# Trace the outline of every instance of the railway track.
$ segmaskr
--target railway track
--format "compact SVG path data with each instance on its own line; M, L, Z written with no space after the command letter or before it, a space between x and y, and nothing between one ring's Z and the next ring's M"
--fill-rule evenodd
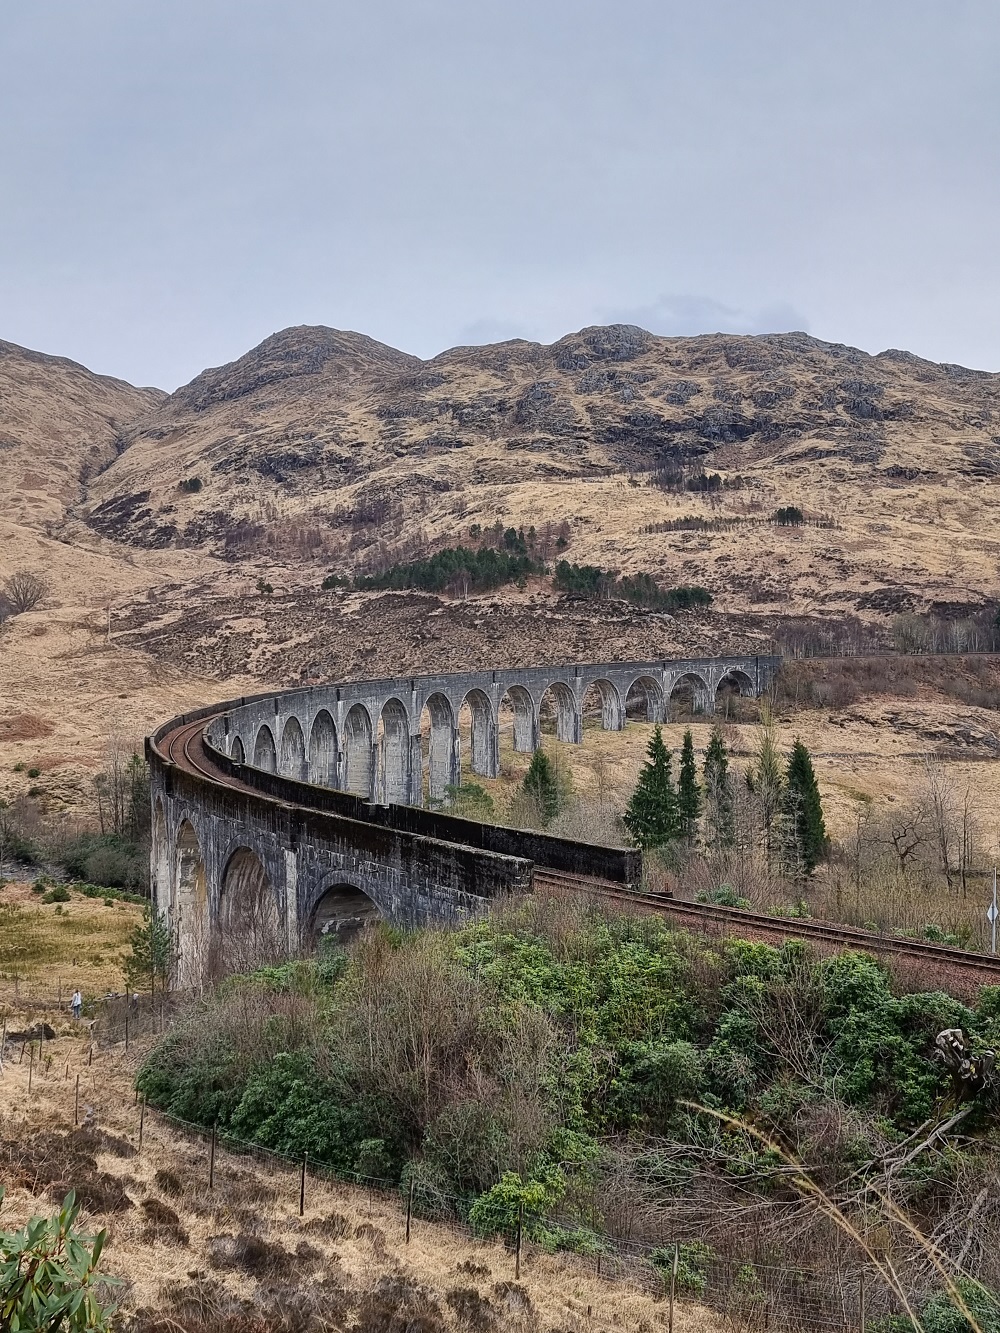
M533 874L534 888L557 893L580 895L618 904L631 910L660 915L692 930L712 936L731 936L779 944L792 940L808 941L824 954L847 949L864 951L893 963L924 984L932 983L956 992L971 995L985 984L1000 984L1000 959L950 946L880 935L848 926L816 921L781 918L741 909L682 901L666 894L644 892L610 880L552 870L536 864ZM203 744L203 732L213 717L205 715L193 721L182 720L159 739L158 748L167 762L192 775L224 787L246 792L265 802L278 800L218 768Z

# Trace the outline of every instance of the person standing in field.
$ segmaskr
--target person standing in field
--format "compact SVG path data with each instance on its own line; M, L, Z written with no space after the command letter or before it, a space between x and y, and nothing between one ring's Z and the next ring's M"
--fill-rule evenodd
M73 992L70 1006L74 1019L79 1020L81 1016L82 1008L82 997L81 993L78 989Z

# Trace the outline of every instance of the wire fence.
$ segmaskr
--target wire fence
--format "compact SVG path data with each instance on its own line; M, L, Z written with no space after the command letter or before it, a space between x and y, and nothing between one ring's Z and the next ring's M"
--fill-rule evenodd
M897 1296L876 1271L860 1264L858 1250L846 1245L834 1251L825 1265L775 1263L776 1246L760 1251L734 1226L732 1254L723 1254L691 1232L653 1244L581 1228L577 1219L557 1216L520 1218L516 1230L505 1236L513 1277L520 1277L522 1265L568 1241L577 1248L559 1252L568 1267L611 1281L624 1281L670 1304L672 1299L701 1302L723 1317L734 1330L815 1333L873 1330L890 1315L904 1313ZM204 1152L194 1164L207 1192L226 1190L226 1157L239 1157L278 1169L287 1180L285 1203L304 1213L319 1182L368 1191L370 1207L376 1201L397 1213L406 1244L424 1226L446 1227L450 1235L466 1237L471 1251L494 1238L479 1233L469 1220L473 1198L446 1193L416 1174L402 1182L357 1171L346 1172L318 1159L291 1155L146 1106L136 1098L135 1131L139 1150L152 1120L202 1144ZM97 1128L106 1112L116 1117L115 1098L103 1105L100 1066L106 1059L122 1059L134 1041L145 1041L165 1030L174 1014L197 997L192 992L111 998L102 1002L75 1083L75 1121ZM54 1068L43 1031L13 1032L5 1025L0 1051L3 1063L20 1063L40 1080L71 1079L70 1062ZM540 1228L552 1230L564 1228L562 1240L552 1244L539 1240Z
M609 1281L625 1281L659 1298L701 1302L726 1318L735 1329L781 1333L865 1332L890 1315L903 1312L897 1297L876 1273L859 1264L857 1252L843 1251L829 1267L790 1266L719 1255L708 1245L686 1238L654 1246L594 1232L586 1234L585 1251L560 1251L565 1263ZM220 1177L219 1151L285 1169L290 1194L298 1194L300 1213L305 1211L316 1181L334 1182L368 1191L370 1197L399 1210L407 1244L421 1224L446 1225L450 1233L466 1236L471 1244L494 1238L477 1231L467 1220L472 1199L423 1188L416 1179L403 1183L357 1172L345 1172L307 1157L298 1158L157 1110L156 1118L188 1137L198 1138L207 1147L204 1163L206 1189L217 1188ZM532 1256L552 1252L553 1247L532 1239L532 1221L558 1225L559 1218L527 1219L505 1237L515 1278Z

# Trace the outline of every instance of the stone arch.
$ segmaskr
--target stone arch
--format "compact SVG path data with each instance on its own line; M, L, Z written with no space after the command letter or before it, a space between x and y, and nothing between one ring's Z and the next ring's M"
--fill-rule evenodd
M214 976L244 971L281 960L287 955L286 935L283 931L278 899L268 874L259 856L250 847L240 846L231 852L221 878L217 915L217 928L213 936L211 970Z
M599 716L603 730L621 730L625 723L625 710L618 688L608 679L598 679L591 682L586 691L582 703L582 724L590 716Z
M240 764L245 764L246 760L243 743L239 735L234 735L231 742L230 749L230 757L236 762Z
M277 772L277 754L273 732L267 724L263 724L258 730L255 741L254 750L253 766L272 773Z
M625 695L624 708L626 718L638 721L649 722L663 721L664 715L664 702L663 691L659 681L649 675L640 675L631 682Z
M174 865L174 921L179 950L178 979L182 989L200 985L204 978L210 934L208 915L208 889L206 869L199 838L191 821L185 818L180 825L175 842Z
M711 712L714 702L714 695L704 678L695 672L687 672L680 676L671 684L668 701L671 720L684 720L696 715Z
M499 776L499 763L497 723L490 699L481 689L475 688L468 691L462 702L459 718L460 729L463 724L463 714L468 723L470 766L476 775L492 778Z
M582 741L582 720L578 711L575 697L572 690L565 682L555 681L546 688L541 697L539 704L539 724L540 730L554 729L557 740L570 743Z
M426 699L419 718L421 766L421 799L424 792L423 774L426 768L426 795L431 802L439 802L445 798L447 786L460 783L458 726L452 704L444 694L435 691Z
M754 681L745 670L734 668L725 673L719 681L714 694L715 711L721 712L727 720L732 713L739 719L744 712L739 701L744 698L754 698L756 694ZM752 711L752 705L746 706Z
M317 947L323 939L343 945L380 919L381 913L376 903L362 890L347 882L334 882L323 891L313 908L308 922L307 939L311 947Z
M170 852L166 818L162 799L158 795L154 802L152 821L152 835L150 853L151 887L152 898L159 911L172 916L172 900L170 866Z
M280 772L284 775L300 781L307 781L307 768L304 736L301 725L297 718L293 716L286 721L282 733L280 755Z
M386 701L381 710L378 726L378 789L385 804L408 804L410 799L410 735L408 710L400 699L393 697Z
M369 800L372 796L373 770L373 729L370 716L364 705L357 703L351 707L344 721L345 784L347 791Z
M339 757L337 731L333 718L328 710L321 708L314 718L310 732L308 759L308 780L315 784L331 787L338 787L338 761Z
M518 685L513 685L505 693L500 701L498 712L498 728L502 734L509 727L512 733L512 747L515 752L531 752L538 747L538 739L535 708L534 703L527 689ZM511 717L509 724L507 717Z

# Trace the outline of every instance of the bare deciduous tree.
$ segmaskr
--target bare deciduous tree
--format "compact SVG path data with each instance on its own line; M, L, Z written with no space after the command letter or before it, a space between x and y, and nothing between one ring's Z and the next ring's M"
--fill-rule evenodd
M27 570L18 570L9 576L4 585L4 594L15 614L35 609L49 591L49 583L45 576L35 571Z

